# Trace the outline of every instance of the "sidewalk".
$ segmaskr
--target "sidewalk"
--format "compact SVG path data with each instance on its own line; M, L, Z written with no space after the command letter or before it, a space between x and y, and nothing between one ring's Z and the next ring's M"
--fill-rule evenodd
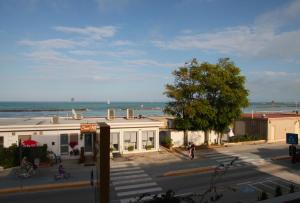
M15 173L16 168L7 169L0 173L0 189L13 188L28 187L40 185L58 184L63 183L67 183L85 181L90 181L90 174L92 170L96 171L94 166L88 166L79 165L76 160L64 160L62 163L66 171L70 173L71 177L66 180L60 180L54 181L54 175L58 173L58 164L50 167L41 168L37 169L37 173L33 176L29 178L24 179L16 178Z

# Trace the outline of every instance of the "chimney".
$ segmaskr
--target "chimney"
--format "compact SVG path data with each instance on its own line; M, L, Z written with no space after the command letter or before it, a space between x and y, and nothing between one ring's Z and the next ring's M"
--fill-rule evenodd
M133 109L129 109L128 107L127 111L127 115L126 118L129 119L134 119L134 113Z
M115 117L115 109L108 109L107 116L107 120L113 120Z

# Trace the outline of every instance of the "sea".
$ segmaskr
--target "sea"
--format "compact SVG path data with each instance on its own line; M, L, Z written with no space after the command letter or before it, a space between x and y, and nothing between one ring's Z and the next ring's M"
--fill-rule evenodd
M0 102L0 117L4 118L15 117L29 117L52 116L72 116L72 109L86 117L101 117L107 115L107 109L111 108L116 110L116 116L126 116L126 109L129 108L134 109L135 116L141 115L146 116L163 116L164 114L163 110L167 102L73 102L69 102ZM255 112L293 112L298 111L298 103L277 102L271 101L273 102L253 102L246 108L242 111L246 113Z

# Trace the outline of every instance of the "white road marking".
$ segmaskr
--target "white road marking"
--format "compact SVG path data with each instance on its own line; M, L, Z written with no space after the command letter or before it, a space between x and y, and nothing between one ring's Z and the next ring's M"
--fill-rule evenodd
M143 182L151 181L153 179L150 177L145 177L147 178L135 179L129 180L113 181L112 183L114 186L119 185L134 183Z
M150 177L146 174L140 174L136 175L132 175L124 176L111 177L111 179L112 181L117 180L122 180L135 178L148 177Z
M127 168L114 168L109 170L112 172L126 171L133 170L138 170L142 168L138 167L129 167Z
M144 170L133 170L135 171L130 171L116 172L109 174L112 176L128 175L132 174L143 173L144 173Z
M153 182L148 182L150 183L144 183L132 185L127 185L123 186L115 187L115 190L121 190L130 189L141 188L151 186L157 186L157 183Z
M138 190L123 192L117 193L117 196L121 197L123 196L136 195L146 193L153 192L162 191L162 188L160 187L156 187L154 188L150 188Z

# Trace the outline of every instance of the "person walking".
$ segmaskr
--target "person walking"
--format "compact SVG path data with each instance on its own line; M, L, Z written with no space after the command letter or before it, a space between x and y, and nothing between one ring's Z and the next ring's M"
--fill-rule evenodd
M191 160L193 160L195 155L195 145L192 143L190 147L190 156Z

